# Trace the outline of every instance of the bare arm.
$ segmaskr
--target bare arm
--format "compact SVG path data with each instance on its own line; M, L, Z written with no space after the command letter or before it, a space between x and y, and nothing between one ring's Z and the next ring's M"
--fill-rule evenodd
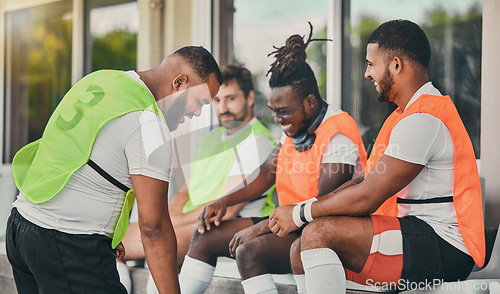
M321 199L317 202L312 204L312 214L314 218L322 216L332 215L364 216L375 212L378 207L386 200L401 190L406 186L419 174L424 165L414 164L385 155L383 155L379 161L368 175L365 180L356 185L350 187L328 197Z
M179 283L177 278L176 243L176 239L169 215L168 210L168 182L166 182L140 175L131 175L132 184L135 191L137 201L139 217L139 226L141 233L141 237L147 262L156 285L160 293L180 293Z
M203 212L198 219L198 230L200 233L204 233L205 229L210 230L210 221L212 217L215 217L214 222L217 227L226 213L228 206L232 206L236 204L246 202L252 200L261 195L266 191L274 184L276 176L276 167L278 155L281 145L280 143L278 145L269 156L267 159L250 177L255 179L250 183L242 188L232 192L209 205L205 207Z
M364 216L372 213L386 200L398 192L411 182L420 172L424 166L407 162L385 155L384 155L364 180L361 178L348 182L337 190L318 198L319 201L312 203L311 210L313 218L331 215ZM284 206L276 209L271 215L269 224L272 232L281 237L298 228L292 220L292 214L293 206Z
M199 215L203 212L205 205L185 213L182 212L184 206L188 200L189 196L187 183L185 183L177 193L175 193L169 204L169 210L174 228L177 228L190 225L197 222ZM243 179L241 176L228 177L223 191L223 195L227 195L230 191L238 189L242 187ZM229 208L223 219L229 219L236 218L247 202L242 202L244 203L237 204ZM207 204L208 205L214 201Z

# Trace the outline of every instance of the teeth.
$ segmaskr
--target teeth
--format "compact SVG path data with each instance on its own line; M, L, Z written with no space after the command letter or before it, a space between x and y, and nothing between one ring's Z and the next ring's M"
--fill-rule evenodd
M291 126L291 124L282 124L282 127L284 131L287 131Z

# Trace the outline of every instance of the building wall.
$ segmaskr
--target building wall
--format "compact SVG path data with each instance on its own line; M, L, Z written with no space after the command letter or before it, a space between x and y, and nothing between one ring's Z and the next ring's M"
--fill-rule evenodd
M498 62L497 62L500 45L500 33L498 29L500 26L500 1L496 0L483 0L483 43L482 66L481 127L481 174L485 179L485 191L482 192L486 197L486 227L498 227L500 220L500 182L499 178L500 156L500 118L498 114L500 107L500 101L499 97L500 89L500 84L498 81Z

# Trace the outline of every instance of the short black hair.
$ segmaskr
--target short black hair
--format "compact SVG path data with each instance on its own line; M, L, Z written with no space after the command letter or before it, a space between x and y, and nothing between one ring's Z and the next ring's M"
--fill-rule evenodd
M311 94L315 96L317 100L322 100L314 73L309 65L306 61L307 57L306 52L307 45L312 41L326 40L324 39L311 39L313 26L309 23L310 27L310 34L307 42L304 42L304 37L297 35L291 35L286 41L285 46L280 47L269 55L274 54L276 59L267 74L272 73L268 84L272 88L290 86L292 87L292 91L304 98Z
M179 49L173 53L178 55L184 58L189 65L194 69L201 79L205 81L209 75L214 74L220 85L223 81L220 69L216 61L210 52L201 46L187 46Z
M367 44L374 43L378 44L380 50L390 53L395 56L399 54L407 57L410 61L427 69L431 58L431 51L429 41L426 35L420 26L408 20L396 19L384 23L372 32L368 39Z
M231 81L235 81L243 92L246 100L250 91L254 90L251 72L246 68L240 65L226 65L221 68L223 83L228 85Z

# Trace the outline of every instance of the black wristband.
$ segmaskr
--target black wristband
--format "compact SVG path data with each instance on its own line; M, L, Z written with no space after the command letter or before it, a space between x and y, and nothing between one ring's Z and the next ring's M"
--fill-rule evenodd
M300 218L304 223L308 223L308 222L305 216L305 207L306 203L302 203L300 207Z

